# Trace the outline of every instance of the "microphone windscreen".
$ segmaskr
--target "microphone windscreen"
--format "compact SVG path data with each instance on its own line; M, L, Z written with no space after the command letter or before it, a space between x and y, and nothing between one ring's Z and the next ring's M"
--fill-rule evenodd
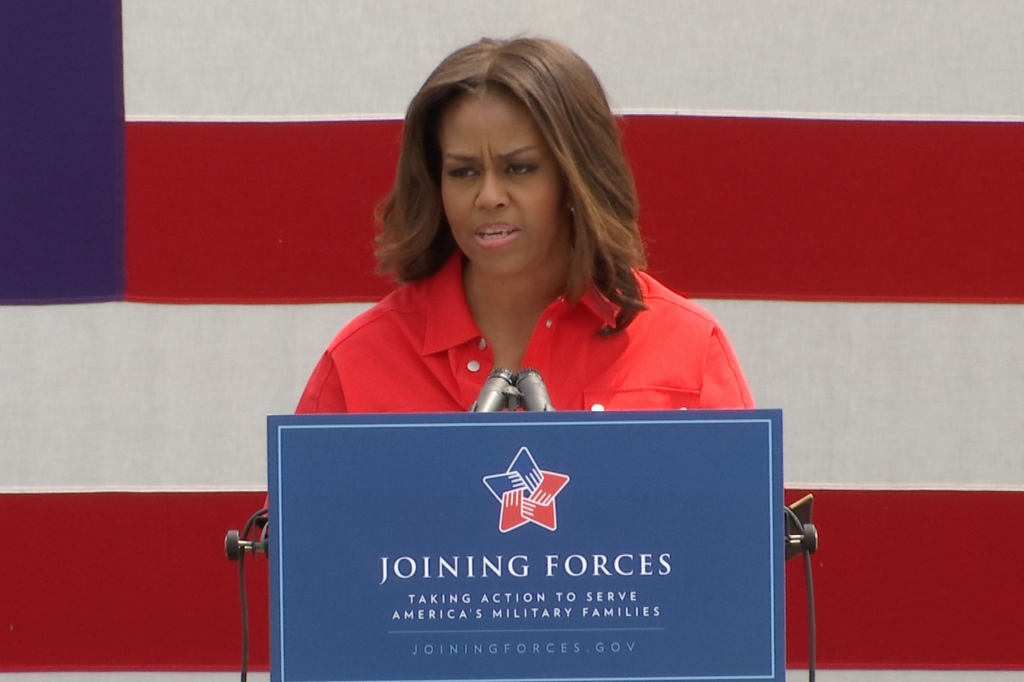
M531 368L525 368L519 372L516 381L516 388L520 391L522 405L526 411L555 411L545 384L538 370Z
M498 367L491 371L470 411L475 412L494 412L504 410L508 403L508 394L513 388L515 376L508 368Z

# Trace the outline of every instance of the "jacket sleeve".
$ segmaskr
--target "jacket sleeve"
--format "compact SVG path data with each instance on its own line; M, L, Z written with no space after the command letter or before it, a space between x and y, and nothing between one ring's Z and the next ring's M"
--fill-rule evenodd
M709 340L707 355L705 362L700 402L700 407L707 409L754 409L754 401L736 356L722 329L716 325Z
M347 406L339 373L330 352L324 353L307 383L296 409L296 414L325 413L347 413Z
M338 373L329 352L325 352L308 381L296 409L296 414L324 413L343 413L347 411L343 391ZM269 507L269 494L264 501L264 507Z

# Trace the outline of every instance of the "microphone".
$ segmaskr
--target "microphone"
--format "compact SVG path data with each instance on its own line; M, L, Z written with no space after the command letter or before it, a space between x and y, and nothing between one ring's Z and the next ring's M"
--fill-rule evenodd
M516 380L516 387L520 394L521 403L526 411L555 411L545 385L538 370L534 368L525 368L518 373Z
M511 370L503 367L496 367L491 371L470 411L475 412L495 412L504 410L509 402L509 396L515 393L515 376Z

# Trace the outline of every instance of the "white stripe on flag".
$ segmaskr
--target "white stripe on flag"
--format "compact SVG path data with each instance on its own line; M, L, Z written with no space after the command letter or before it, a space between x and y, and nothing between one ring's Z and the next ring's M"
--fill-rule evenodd
M0 432L5 433L5 472L0 491L111 490L252 490L266 487L265 415L292 412L310 371L334 333L364 305L159 305L113 303L107 304L0 308ZM1000 305L821 303L713 300L701 302L720 318L737 351L759 406L784 409L787 484L795 488L875 488L1024 489L1024 419L1024 306Z
M1024 63L1024 4L1013 0L976 0L970 3L936 3L929 0L867 0L851 3L823 3L800 0L754 3L743 0L707 0L685 3L674 0L569 0L557 3L509 3L498 0L451 0L433 4L412 0L261 2L240 7L230 0L124 1L123 16L126 112L129 120L303 120L398 117L430 70L451 50L485 36L506 37L522 33L547 36L566 42L591 63L608 90L614 108L630 112L685 112L878 118L1024 120L1024 87L1015 66Z

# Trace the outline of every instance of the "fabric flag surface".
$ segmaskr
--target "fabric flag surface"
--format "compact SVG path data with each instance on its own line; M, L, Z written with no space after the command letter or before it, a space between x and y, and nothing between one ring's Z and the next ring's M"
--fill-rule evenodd
M760 406L784 409L787 501L812 491L823 546L813 558L822 680L1010 680L1024 673L1024 265L1024 5L1013 0L848 2L705 0L572 0L556 3L369 1L108 0L68 5L50 0L0 2L0 510L8 525L0 584L0 671L27 678L220 679L239 666L237 567L224 559L222 537L262 504L266 482L265 416L291 412L313 365L338 328L394 287L373 272L373 211L393 179L404 108L425 77L448 52L483 36L544 35L566 42L592 64L608 91L637 180L651 273L711 309L728 332ZM788 667L808 666L803 574L788 568ZM253 667L268 670L266 565L250 566Z

